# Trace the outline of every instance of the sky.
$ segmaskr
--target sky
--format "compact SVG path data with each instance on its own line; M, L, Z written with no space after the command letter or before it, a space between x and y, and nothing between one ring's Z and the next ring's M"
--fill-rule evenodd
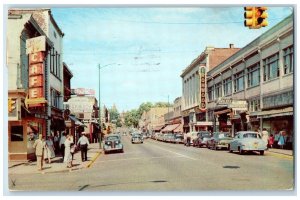
M125 7L119 6L107 7L52 7L52 13L58 25L64 33L63 44L63 60L71 70L74 76L71 81L71 88L86 88L95 89L97 100L99 96L99 66L104 67L100 71L100 82L101 106L111 107L114 103L120 112L138 108L142 102L157 102L161 101L173 103L176 98L182 95L182 84L180 74L194 59L204 51L207 46L213 46L219 48L228 48L231 42L235 47L242 48L260 35L292 13L292 7L268 7L268 26L260 29L249 29L244 26L244 10L241 5L229 7L222 6L188 6L140 7Z

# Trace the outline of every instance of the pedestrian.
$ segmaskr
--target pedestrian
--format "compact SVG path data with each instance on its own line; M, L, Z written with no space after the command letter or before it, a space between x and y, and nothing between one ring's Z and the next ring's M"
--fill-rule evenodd
M274 137L273 134L271 134L268 141L268 148L273 148L274 141Z
M66 139L65 132L63 132L60 140L59 145L62 157L62 161L64 162L65 148L65 144L64 144Z
M54 148L56 155L59 151L59 138L56 132L53 139L54 144Z
M51 162L51 158L54 158L55 157L54 146L52 139L52 136L48 136L47 140L46 138L44 153L45 157L43 158L46 159L46 164L48 161L49 165Z
M43 134L40 134L38 139L34 141L33 148L35 148L35 152L37 160L37 167L39 171L43 170L44 152L45 145L44 136L41 135Z
M264 141L266 146L268 145L269 136L266 128L263 128L263 131L261 133L262 140Z
M285 136L284 138L285 134L286 136L285 131L280 131L279 135L278 144L281 149L283 149L283 147L285 144Z
M87 148L89 144L89 142L86 136L85 137L85 132L83 132L82 131L81 136L78 141L77 144L78 145L79 145L81 152L81 156L82 162L87 161Z
M71 168L72 166L72 160L71 149L72 139L70 135L67 135L66 139L64 144L65 148L64 162L67 163L67 168Z
M274 148L278 148L278 143L280 135L279 132L278 133L275 129L274 136L274 142L273 146Z

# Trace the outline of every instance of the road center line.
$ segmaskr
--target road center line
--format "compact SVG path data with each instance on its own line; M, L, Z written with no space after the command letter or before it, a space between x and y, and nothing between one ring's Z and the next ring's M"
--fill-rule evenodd
M165 149L160 147L156 147L156 148L169 152L177 155L181 157L187 158L193 160L197 160L197 159L184 155L176 152Z

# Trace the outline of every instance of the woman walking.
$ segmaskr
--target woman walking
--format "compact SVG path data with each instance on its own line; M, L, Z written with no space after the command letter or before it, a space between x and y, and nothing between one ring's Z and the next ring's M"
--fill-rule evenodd
M45 159L47 159L49 164L51 163L51 158L54 158L55 157L54 144L52 138L52 136L49 136L46 141L45 155Z
M72 166L72 159L71 148L71 144L73 143L72 139L70 135L67 135L67 137L64 144L65 148L64 162L67 163L67 168L71 168Z

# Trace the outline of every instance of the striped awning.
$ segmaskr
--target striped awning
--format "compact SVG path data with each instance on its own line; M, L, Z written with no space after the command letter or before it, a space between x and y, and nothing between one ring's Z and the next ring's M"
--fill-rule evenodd
M166 133L167 132L171 132L179 126L181 124L171 124L173 125L168 125L160 132Z

